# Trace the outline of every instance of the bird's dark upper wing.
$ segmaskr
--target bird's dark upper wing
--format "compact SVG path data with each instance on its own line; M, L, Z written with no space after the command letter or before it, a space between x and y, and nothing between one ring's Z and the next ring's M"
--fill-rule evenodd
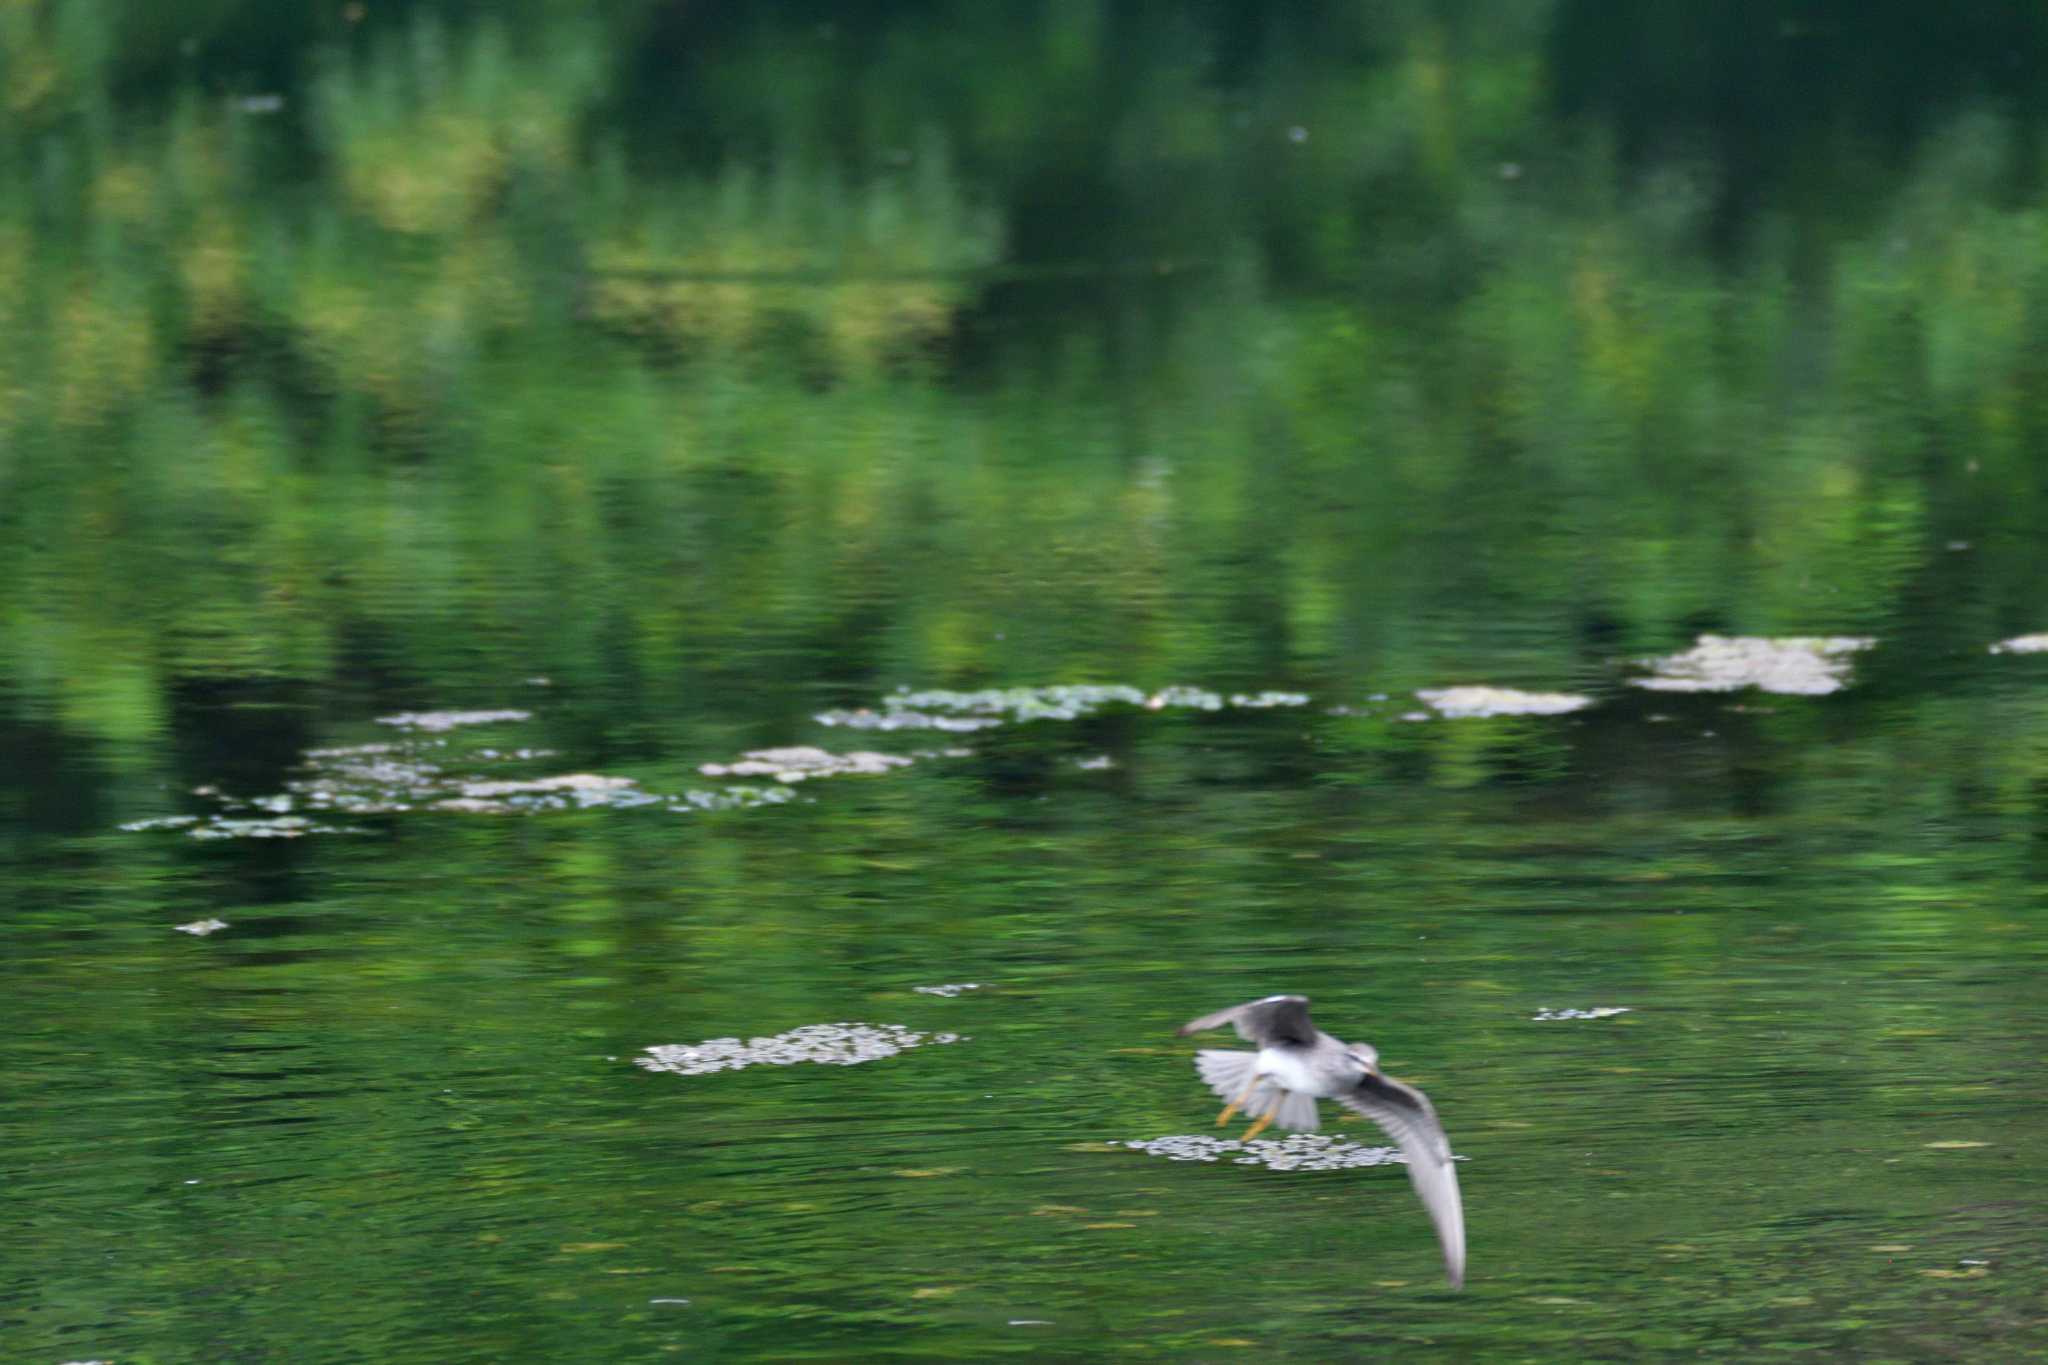
M1264 1047L1274 1045L1310 1045L1319 1034L1309 1017L1307 997L1295 995L1276 995L1230 1008L1194 1020L1177 1030L1182 1036L1231 1024L1240 1037Z
M1465 1238L1461 1198L1455 1168L1447 1138L1430 1102L1420 1090L1378 1074L1368 1074L1357 1088L1334 1096L1340 1103L1370 1118L1394 1139L1406 1157L1410 1179L1437 1231L1452 1287L1462 1287L1465 1261Z

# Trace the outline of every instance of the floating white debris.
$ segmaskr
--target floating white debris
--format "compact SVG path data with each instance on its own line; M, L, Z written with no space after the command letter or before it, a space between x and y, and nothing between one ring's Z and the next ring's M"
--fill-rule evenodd
M747 809L786 803L797 799L796 793L788 787L770 787L734 786L716 790L690 790L668 798L668 809L678 812Z
M1507 715L1549 715L1573 712L1593 704L1590 697L1564 693L1537 693L1487 686L1467 685L1417 691L1416 696L1446 718L1489 717Z
M917 986L912 988L916 993L949 998L957 996L965 992L981 989L981 983L958 983L933 986Z
M1725 637L1703 634L1692 649L1673 655L1639 661L1655 676L1629 679L1632 685L1652 690L1685 692L1730 691L1752 686L1767 692L1796 695L1825 695L1846 687L1853 654L1871 647L1876 642L1870 637Z
M562 792L597 798L591 804L597 804L614 795L637 788L634 778L608 777L591 774L571 774L538 779L470 781L460 783L458 789L460 796L481 801L509 796Z
M243 838L294 839L313 834L360 834L368 831L349 827L318 824L300 816L284 816L271 819L245 819L216 817L207 822L195 825L187 831L188 837L203 840L214 840Z
M175 931L201 937L209 935L229 927L228 923L216 918L208 918L173 927Z
M460 727L498 723L531 720L531 712L507 709L503 710L448 711L404 713L378 718L376 723L407 729L413 729L439 733Z
M1331 1170L1405 1163L1405 1158L1396 1147L1362 1145L1319 1133L1294 1133L1280 1139L1255 1139L1249 1143L1202 1134L1168 1136L1145 1141L1132 1140L1124 1143L1127 1148L1175 1161L1215 1162L1227 1156L1236 1164L1262 1165L1274 1170Z
M351 759L359 757L384 755L405 751L409 746L393 743L371 743L362 745L344 746L307 750L303 756L310 762L330 759Z
M451 734L461 728L532 720L529 710L500 709L405 712L378 718L377 723L407 732L399 741L306 750L303 770L276 793L236 798L209 784L194 790L222 808L215 815L159 817L122 826L131 832L184 827L194 838L295 838L318 833L362 833L360 829L314 823L307 814L383 815L430 811L447 814L524 814L592 808L656 807L676 813L754 808L793 800L789 787L816 777L887 773L927 759L971 757L973 751L959 746L921 750L905 755L866 751L835 753L809 745L755 750L730 763L707 763L699 770L707 776L770 778L770 785L663 793L644 790L635 779L581 773L510 779L459 770L458 764L529 762L554 756L553 751L535 747L468 747ZM1219 710L1227 703L1216 693L1178 685L1150 695L1123 685L1064 685L962 692L900 689L886 697L878 710L826 712L815 718L822 724L858 729L968 731L1020 721L1081 718L1111 706ZM1307 694L1267 691L1233 694L1227 704L1251 710L1308 704ZM1086 771L1115 766L1107 755L1075 760ZM274 819L229 818L244 810Z
M286 783L307 808L360 814L391 813L427 808L451 813L522 813L595 807L625 808L673 801L641 790L635 779L582 773L520 779L493 779L447 775L439 764L429 763L396 745L371 745L310 751L306 757L314 775ZM465 756L478 760L496 762L532 761L553 756L553 751L533 748L502 750L485 748ZM433 749L444 749L446 741L429 741Z
M1608 1007L1553 1009L1545 1007L1531 1018L1535 1021L1585 1020L1604 1018L1630 1012L1630 1007Z
M355 816L429 811L457 814L531 814L593 808L620 809L654 807L677 813L751 808L784 803L794 798L787 788L750 785L664 794L645 791L634 778L578 773L526 778L500 778L446 771L460 757L483 763L527 762L552 757L553 751L536 748L457 750L450 739L422 736L397 742L323 748L305 752L306 775L288 780L285 792L237 800L208 785L196 790L219 803L222 811L208 817L180 816L133 822L122 828L132 831L186 827L195 838L288 838L317 833L362 833L360 829L319 824L284 812L340 813ZM266 820L229 818L228 811L257 810L278 817ZM440 762L428 762L422 753L433 753Z
M1228 706L1251 709L1308 705L1307 694L1282 691L1232 694L1228 699L1205 689L1176 685L1148 694L1130 686L1082 684L967 691L901 689L883 698L878 709L866 707L826 711L813 718L826 726L889 731L919 729L966 731L1035 720L1076 720L1118 705L1157 710L1176 708L1215 711Z
M965 732L1000 726L1004 722L998 717L936 715L916 710L887 710L879 712L866 708L852 710L838 710L819 713L814 718L818 723L831 727L889 731L898 730L930 730Z
M1224 698L1219 694L1202 689L1178 685L1165 688L1145 699L1143 705L1150 710L1160 710L1168 708L1186 708L1207 711L1221 710L1225 704Z
M840 1023L803 1026L782 1034L743 1041L736 1038L718 1038L692 1045L659 1045L645 1048L646 1056L635 1058L635 1064L647 1070L684 1075L698 1075L759 1065L792 1065L796 1064L853 1065L883 1059L915 1047L966 1042L962 1036L947 1032L921 1033L896 1024Z
M750 751L731 764L706 763L698 769L706 776L763 776L790 783L823 776L880 774L913 763L910 757L865 751L836 754L810 745Z
M139 832L166 829L182 828L198 823L199 817L191 815L175 815L142 819L121 824L118 828L125 832Z
M1266 691L1255 694L1236 693L1229 696L1229 704L1234 707L1248 709L1261 709L1279 707L1301 707L1309 704L1311 698L1305 693Z
M2035 633L2011 638L1989 646L1989 652L1995 654L2026 654L2048 652L2048 633Z
M958 711L1005 716L1014 720L1050 719L1057 720L1077 719L1111 705L1141 705L1145 700L1144 693L1125 685L1068 684L1031 688L991 689L970 693L955 693L939 690L898 694L907 705L925 709Z
M370 745L361 747L309 751L306 758L313 775L286 782L287 789L299 795L308 807L343 809L357 814L409 809L413 803L437 792L445 783L440 766L393 745Z
M1110 705L1145 705L1146 695L1130 686L1057 685L1037 688L984 689L973 691L900 689L884 698L879 712L866 708L825 712L814 718L823 725L885 730L926 728L953 731L970 731L1012 722L1079 719Z

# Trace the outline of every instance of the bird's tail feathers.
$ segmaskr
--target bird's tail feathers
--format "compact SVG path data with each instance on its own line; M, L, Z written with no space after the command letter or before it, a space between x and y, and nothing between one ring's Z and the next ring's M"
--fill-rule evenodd
M1311 1131L1319 1128L1319 1115L1314 1098L1306 1094L1283 1090L1269 1081L1261 1081L1241 1108L1245 1117L1256 1119L1273 1112L1275 1127L1292 1130ZM1201 1078L1217 1096L1227 1102L1234 1101L1244 1094L1255 1073L1258 1054L1246 1051L1206 1049L1196 1053L1195 1065Z
M1313 1131L1319 1128L1319 1115L1315 1099L1306 1093L1283 1090L1275 1120L1275 1127L1298 1131Z

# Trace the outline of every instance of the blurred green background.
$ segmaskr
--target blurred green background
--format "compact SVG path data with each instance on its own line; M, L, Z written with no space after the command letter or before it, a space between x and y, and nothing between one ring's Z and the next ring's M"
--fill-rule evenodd
M1598 659L1687 643L1697 631L1912 633L1918 650L1985 642L2039 625L2044 241L2038 82L2048 18L2017 2L1935 19L1917 5L1360 4L611 5L95 5L7 6L0 192L1 651L15 703L112 740L160 728L178 681L351 675L372 650L438 675L485 640L510 641L544 673L678 697L788 669L854 684L1121 675L1435 681L1447 666L1567 680Z

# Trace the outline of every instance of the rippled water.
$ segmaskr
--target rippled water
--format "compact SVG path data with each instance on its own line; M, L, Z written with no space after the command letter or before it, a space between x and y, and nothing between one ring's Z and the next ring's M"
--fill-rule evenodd
M101 828L45 846L40 870L12 873L7 980L16 1020L0 1107L20 1236L9 1259L7 1333L24 1359L274 1357L480 1358L684 1353L788 1357L1410 1352L1634 1357L1792 1350L1862 1356L1994 1353L2039 1331L2042 1132L2032 1080L2048 1019L2031 845L2023 838L1889 841L1825 775L1776 819L1572 806L1574 788L1463 790L1400 783L1342 756L1347 729L1378 722L1317 707L1162 714L1138 703L1113 730L1083 735L1011 715L1001 750L838 778L779 806L680 813L670 802L440 809L416 792L351 815L352 838L189 840L178 830ZM1463 1295L1442 1287L1430 1228L1375 1129L1347 1117L1320 1154L1233 1143L1173 1029L1192 1014L1279 989L1309 992L1327 1028L1376 1043L1388 1070L1432 1094L1462 1161L1472 1259ZM1438 745L1535 723L1593 755L1601 727L1660 728L1614 701L1567 715L1442 721ZM539 709L516 722L530 763L572 772L601 767ZM1735 700L1689 716L1693 733L1742 723ZM1116 755L1106 774L1048 761L1083 749ZM328 774L334 745L283 765ZM1594 789L1634 780L1587 758Z

